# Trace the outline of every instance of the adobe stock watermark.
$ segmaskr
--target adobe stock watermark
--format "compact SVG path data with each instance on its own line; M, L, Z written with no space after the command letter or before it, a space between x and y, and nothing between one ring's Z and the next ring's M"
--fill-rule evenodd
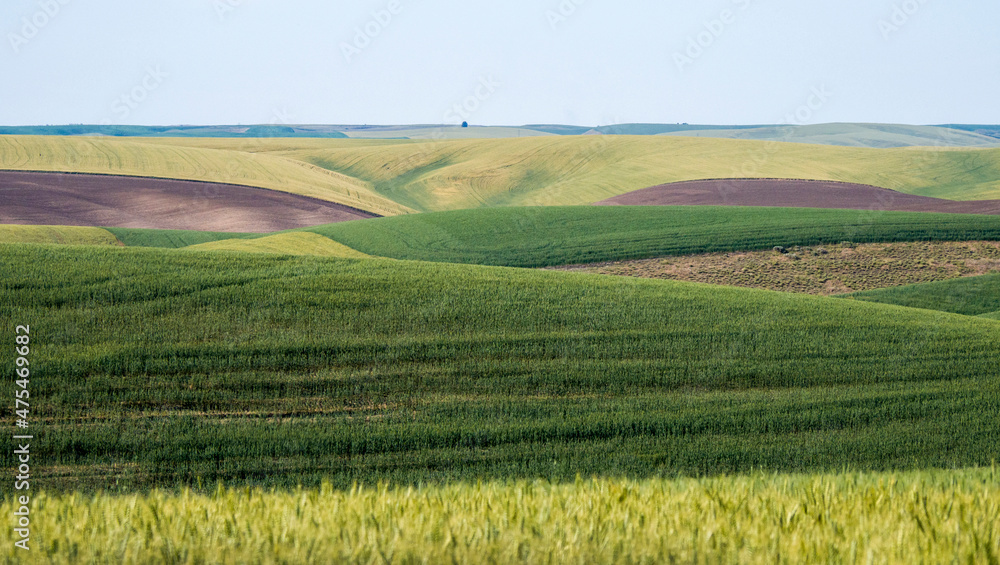
M788 126L782 137L776 140L767 141L759 145L758 149L738 167L733 170L732 178L738 179L757 178L761 169L781 148L781 143L789 141L794 131L794 126L807 125L835 95L825 84L812 87L804 102L792 111L785 114L777 123L782 126ZM720 184L718 189L724 198L731 191L736 190L736 186Z
M546 10L545 16L552 30L555 31L562 24L566 22L577 13L578 9L588 0L563 0L553 9Z
M811 92L807 98L805 103L801 105L793 112L786 114L783 119L778 123L781 125L804 125L811 121L816 112L822 109L834 94L827 89L825 84L821 84L820 86L811 88Z
M132 88L112 101L112 111L118 121L127 120L136 109L149 98L152 92L160 88L169 74L163 71L160 65L146 66L146 72L142 79ZM103 120L101 125L110 125L114 122L110 119Z
M37 0L38 10L29 17L21 17L19 33L9 33L8 37L12 50L16 54L33 39L52 21L60 15L64 6L68 5L73 0Z
M930 0L905 0L900 3L894 3L891 13L888 18L879 20L878 26L884 40L888 41L906 25L911 21L929 1Z
M224 22L229 15L236 11L236 9L244 5L247 0L213 0L213 6L220 22Z
M479 83L475 88L472 94L468 96L462 101L454 104L444 115L445 123L455 123L468 120L472 115L480 109L481 105L491 97L502 84L494 79L492 75L484 77L480 77Z
M673 60L679 72L683 72L688 67L692 65L706 53L727 30L738 22L740 13L744 12L752 6L754 0L730 0L735 9L726 8L719 13L718 17L704 22L703 29L694 35L688 36L686 47L673 53Z
M390 0L384 7L371 13L371 19L362 26L357 26L352 42L341 42L340 49L347 63L351 64L357 56L361 55L382 33L402 11L403 7L399 0Z

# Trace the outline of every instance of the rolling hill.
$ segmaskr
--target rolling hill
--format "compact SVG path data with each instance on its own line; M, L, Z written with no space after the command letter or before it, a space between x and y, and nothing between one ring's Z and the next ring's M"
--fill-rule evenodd
M525 127L476 126L465 127L444 125L424 125L422 126L388 126L354 127L345 130L346 137L357 139L404 139L427 140L475 139L510 138L544 136L553 134Z
M843 242L942 241L1000 240L1000 217L903 212L877 212L796 208L590 206L566 207L493 208L422 214L341 223L302 229L318 233L367 254L400 259L525 267L539 267L709 252L769 249L775 246L808 245Z
M595 203L599 205L642 205L649 206L682 205L793 207L802 207L880 211L904 211L1000 215L1000 200L984 200L960 201L913 195L871 186L828 181L775 179L718 179L672 183L634 191Z
M683 206L679 207L628 206L588 207L526 207L464 210L345 222L266 234L123 228L75 228L32 226L0 226L0 243L35 242L59 243L58 234L86 234L89 239L62 238L69 243L106 242L133 247L179 248L227 240L258 240L264 237L268 242L246 243L226 241L222 247L281 250L282 242L299 242L285 250L294 253L305 240L283 239L282 234L317 234L333 241L311 240L327 246L344 245L365 254L389 258L441 262L526 267L557 266L699 253L768 250L775 246L804 246L850 242L965 241L1000 239L1000 217L994 216L792 208Z
M335 140L305 144L273 142L276 153L361 180L383 196L422 212L493 206L560 205L588 204L627 192L669 182L715 178L783 178L829 180L872 185L912 194L959 200L1000 199L1000 149L891 149L883 150L717 139L628 136L564 136L520 139L385 143L376 145L357 145Z
M0 169L127 174L225 182L276 189L337 202L383 215L483 207L586 204L663 183L710 178L777 178L829 180L871 185L911 194L961 200L1000 198L1000 149L869 149L737 140L658 136L552 136L528 138L426 141L337 139L242 139L130 138L126 140L53 137L0 137Z
M346 138L346 135L334 127L326 126L257 125L246 126L234 125L204 126L150 126L77 124L56 126L0 126L0 135L39 135L137 137L194 137L203 138L218 137L235 138L280 137Z
M252 253L264 253L290 255L305 255L327 257L354 258L366 258L370 256L333 241L316 233L304 232L285 233L250 239L228 239L209 242L182 247L186 250L199 251L234 251Z
M8 204L0 209L0 224L61 225L245 232L262 233L335 222L374 217L371 213L324 200L279 191L229 184L118 175L16 171L2 170L0 174L0 197Z
M888 124L831 123L827 124L791 126L766 126L753 128L688 130L662 133L658 135L690 136L771 141L857 147L886 148L915 146L928 147L1000 147L1000 139L970 131L934 126L920 126Z
M987 465L1000 456L996 422L1000 414L1000 326L995 321L873 303L695 284L516 269L384 260L275 256L228 252L3 244L0 248L0 301L10 305L11 320L30 320L33 334L44 335L45 353L33 358L31 399L44 399L45 431L31 446L43 454L31 476L49 489L122 490L205 485L317 486L324 478L338 489L385 479L398 483L546 477L562 482L578 475L648 477L662 475L773 471L872 470ZM14 348L0 349L0 365L13 366ZM0 438L0 449L13 450L10 435Z
M990 315L1000 311L1000 273L973 277L904 286L849 294L843 296L852 299L954 313L971 316Z
M171 145L141 143L138 138L124 140L84 137L24 136L0 136L0 169L28 171L107 174L214 182L258 187L307 196L385 215L406 213L410 210L371 191L365 182L313 166L303 162L251 151L206 149L198 146L186 147ZM255 147L258 141L240 140L236 142Z
M785 141L805 143L870 147L932 146L977 147L1000 145L1000 126L955 124L931 126L916 126L896 124L838 123L811 125L726 125L642 123L622 123L600 126L583 126L559 124L532 124L520 126L484 126L474 125L464 128L454 124L380 125L310 125L278 124L201 126L197 125L151 126L78 124L47 126L0 126L0 135L41 135L182 138L349 138L382 139L455 139L521 137L544 135L679 135Z
M0 169L91 172L230 182L308 195L390 216L265 234L47 226L0 226L0 300L11 323L31 324L31 346L0 348L0 366L21 367L15 387L30 389L32 440L32 533L48 554L107 561L245 560L406 562L418 554L475 559L515 548L518 563L528 560L514 534L556 556L572 555L693 561L705 555L800 561L857 561L857 539L879 530L898 561L995 558L995 462L1000 456L1000 274L833 298L692 283L513 268L704 252L854 242L1000 240L1000 216L799 208L579 206L663 182L723 176L801 178L863 183L923 195L970 200L1000 197L1000 149L865 149L724 139L554 135L530 138L457 140L92 138L0 137ZM694 556L636 542L636 533L693 547ZM6 434L0 448L13 453L16 439ZM634 124L637 132L652 133L656 125ZM14 477L13 458L2 469Z
M67 226L8 225L0 224L0 243L33 243L83 245L123 245L112 232L104 229L93 227Z

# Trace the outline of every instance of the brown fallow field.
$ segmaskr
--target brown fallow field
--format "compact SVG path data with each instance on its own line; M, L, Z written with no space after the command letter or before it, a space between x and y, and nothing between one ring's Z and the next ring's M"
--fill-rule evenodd
M0 224L88 226L262 233L373 217L377 215L342 205L298 195L240 185L139 177L62 173L0 171Z
M660 185L616 196L596 203L596 205L701 205L798 207L976 214L1000 215L1000 200L968 201L956 201L913 195L874 186L828 181L777 179L717 179L689 181Z

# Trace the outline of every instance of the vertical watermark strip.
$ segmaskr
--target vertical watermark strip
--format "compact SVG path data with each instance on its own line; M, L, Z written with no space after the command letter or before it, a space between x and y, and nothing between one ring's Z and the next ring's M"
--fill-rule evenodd
M30 325L18 325L15 329L15 368L16 380L14 410L16 418L15 423L17 430L13 437L16 448L14 452L17 462L14 491L30 491L30 442L34 437L26 432L29 428L30 394L29 390L30 374L30 356L31 350ZM17 495L16 505L18 507L14 514L15 547L24 550L29 550L30 530L30 494Z

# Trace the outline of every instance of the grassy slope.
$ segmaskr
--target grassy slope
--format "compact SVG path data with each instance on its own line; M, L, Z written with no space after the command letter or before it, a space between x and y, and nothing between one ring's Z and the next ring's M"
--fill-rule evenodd
M667 182L707 178L753 177L821 179L864 183L917 194L962 200L1000 198L1000 149L960 149L926 148L873 149L737 140L655 136L555 136L535 138L435 141L264 139L252 150L300 160L358 179L385 197L423 212L492 206L588 204L623 193ZM201 140L170 139L152 141L180 146L202 145L220 149L246 150L244 141L219 139Z
M820 243L941 240L1000 240L1000 217L892 212L882 213L848 210L824 210L796 208L686 207L600 207L582 206L478 209L358 221L305 228L368 254L391 258L528 267L561 265L719 251L767 249L777 245L815 245Z
M298 194L343 204L385 215L404 213L409 210L372 192L365 182L297 161L285 159L275 155L255 154L253 149L259 146L258 140L226 140L244 150L213 150L195 146L163 145L157 143L166 139L126 140L116 139L42 136L0 136L0 169L76 172L161 177L248 185Z
M355 258L371 257L318 234L307 232L297 232L295 233L284 233L253 239L228 239L193 245L184 248L188 250L201 251L232 251L296 255L308 255L328 257Z
M994 321L862 302L681 283L473 266L159 250L8 246L0 248L0 302L10 305L10 320L31 324L36 353L30 398L44 407L45 432L32 447L45 455L31 471L47 488L131 488L217 480L286 485L315 484L325 476L341 487L385 478L400 481L518 477L572 478L576 473L638 476L745 471L755 468L783 470L878 469L987 464L1000 456L996 422L1000 414L1000 328ZM13 366L12 348L0 350L0 366ZM10 453L10 436L4 436L0 448Z
M850 294L845 297L867 301L934 310L974 316L995 313L1000 309L1000 273L952 280L912 285Z
M975 133L933 126L920 126L880 124L834 123L802 126L778 126L747 129L715 129L672 132L660 135L689 136L754 140L768 140L800 143L879 148L917 146L942 147L1000 147L1000 140Z
M44 226L0 224L0 243L48 243L82 245L121 245L116 236L106 229L91 227L65 226Z

